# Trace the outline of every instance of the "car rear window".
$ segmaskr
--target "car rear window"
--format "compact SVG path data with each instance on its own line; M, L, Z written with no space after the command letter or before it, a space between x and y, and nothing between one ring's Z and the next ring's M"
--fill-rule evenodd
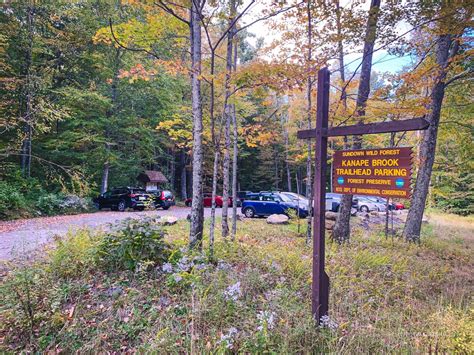
M165 190L164 192L163 190L163 195L165 198L169 198L173 197L173 195L171 191L169 191Z
M147 192L143 189L130 189L131 194L132 193L139 194L144 194Z

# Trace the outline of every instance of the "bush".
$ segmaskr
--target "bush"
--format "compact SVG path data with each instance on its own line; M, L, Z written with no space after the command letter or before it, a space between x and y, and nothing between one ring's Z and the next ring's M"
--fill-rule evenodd
M93 234L93 232L87 229L82 229L74 232L70 232L65 236L56 239L55 247L49 253L49 270L57 277L68 279L82 276L86 274L93 268L96 257L96 246L100 237Z
M24 196L15 185L8 183L4 181L0 181L0 218L5 219L13 217L21 213L21 211L27 209L27 202Z
M105 268L109 270L135 270L140 265L146 264L155 266L161 264L169 258L171 248L164 240L165 233L162 228L154 218L147 218L139 220L131 218L128 218L119 222L112 226L112 231L103 237L100 241L98 247L99 263Z
M55 194L51 193L40 196L36 204L36 208L43 214L47 215L51 215L67 213L73 213L84 212L90 210L92 206L90 200L71 194L69 195Z

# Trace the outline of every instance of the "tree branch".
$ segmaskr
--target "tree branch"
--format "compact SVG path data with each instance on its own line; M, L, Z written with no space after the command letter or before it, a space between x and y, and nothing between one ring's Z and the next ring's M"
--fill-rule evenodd
M474 74L474 70L471 68L468 69L454 76L445 83L445 85L446 87L455 81L463 78L468 77L472 74Z
M136 52L143 52L148 54L156 58L156 59L160 59L160 57L155 53L147 50L143 48L134 48L128 47L121 43L117 38L114 33L112 20L113 19L109 18L109 25L111 34L113 39L117 44L120 47L126 50Z

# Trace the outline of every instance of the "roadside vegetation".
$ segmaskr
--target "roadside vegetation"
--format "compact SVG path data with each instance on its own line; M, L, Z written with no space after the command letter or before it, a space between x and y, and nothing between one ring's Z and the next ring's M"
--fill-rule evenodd
M79 194L71 192L70 189L61 189L60 184L53 189L45 189L44 184L39 179L33 178L22 178L19 173L15 174L13 169L13 173L5 174L3 179L0 182L0 220L7 220L30 217L49 216L61 214L70 214L86 212L94 210L92 199L86 196L82 193Z
M29 351L95 352L154 351L159 353L250 352L308 353L314 352L366 353L371 352L413 352L470 353L474 352L473 266L474 218L430 212L430 222L424 225L421 245L409 244L400 238L385 238L380 225L362 229L359 218L353 218L353 237L349 244L339 245L329 240L327 246L327 266L331 281L330 317L322 320L319 329L311 318L311 248L305 244L304 222L298 227L295 221L287 225L268 225L262 218L240 221L235 243L217 238L214 257L187 250L189 222L180 220L176 225L163 227L158 220L128 220L114 226L111 232L81 230L59 239L39 256L21 257L3 270L0 292L0 324L1 352ZM206 235L204 251L208 242Z

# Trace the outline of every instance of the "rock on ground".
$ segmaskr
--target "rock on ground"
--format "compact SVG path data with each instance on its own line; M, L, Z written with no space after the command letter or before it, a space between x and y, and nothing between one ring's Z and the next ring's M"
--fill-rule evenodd
M173 225L177 223L178 219L177 217L173 216L165 216L161 218L160 218L158 222L160 224L165 226L168 225Z
M332 230L334 227L336 223L336 221L334 220L326 219L325 222L325 229L330 230Z
M269 224L287 224L289 220L289 217L285 215L281 214L273 214L268 217L267 216L266 222Z
M326 211L325 216L326 220L336 221L338 214L338 213L330 211Z

